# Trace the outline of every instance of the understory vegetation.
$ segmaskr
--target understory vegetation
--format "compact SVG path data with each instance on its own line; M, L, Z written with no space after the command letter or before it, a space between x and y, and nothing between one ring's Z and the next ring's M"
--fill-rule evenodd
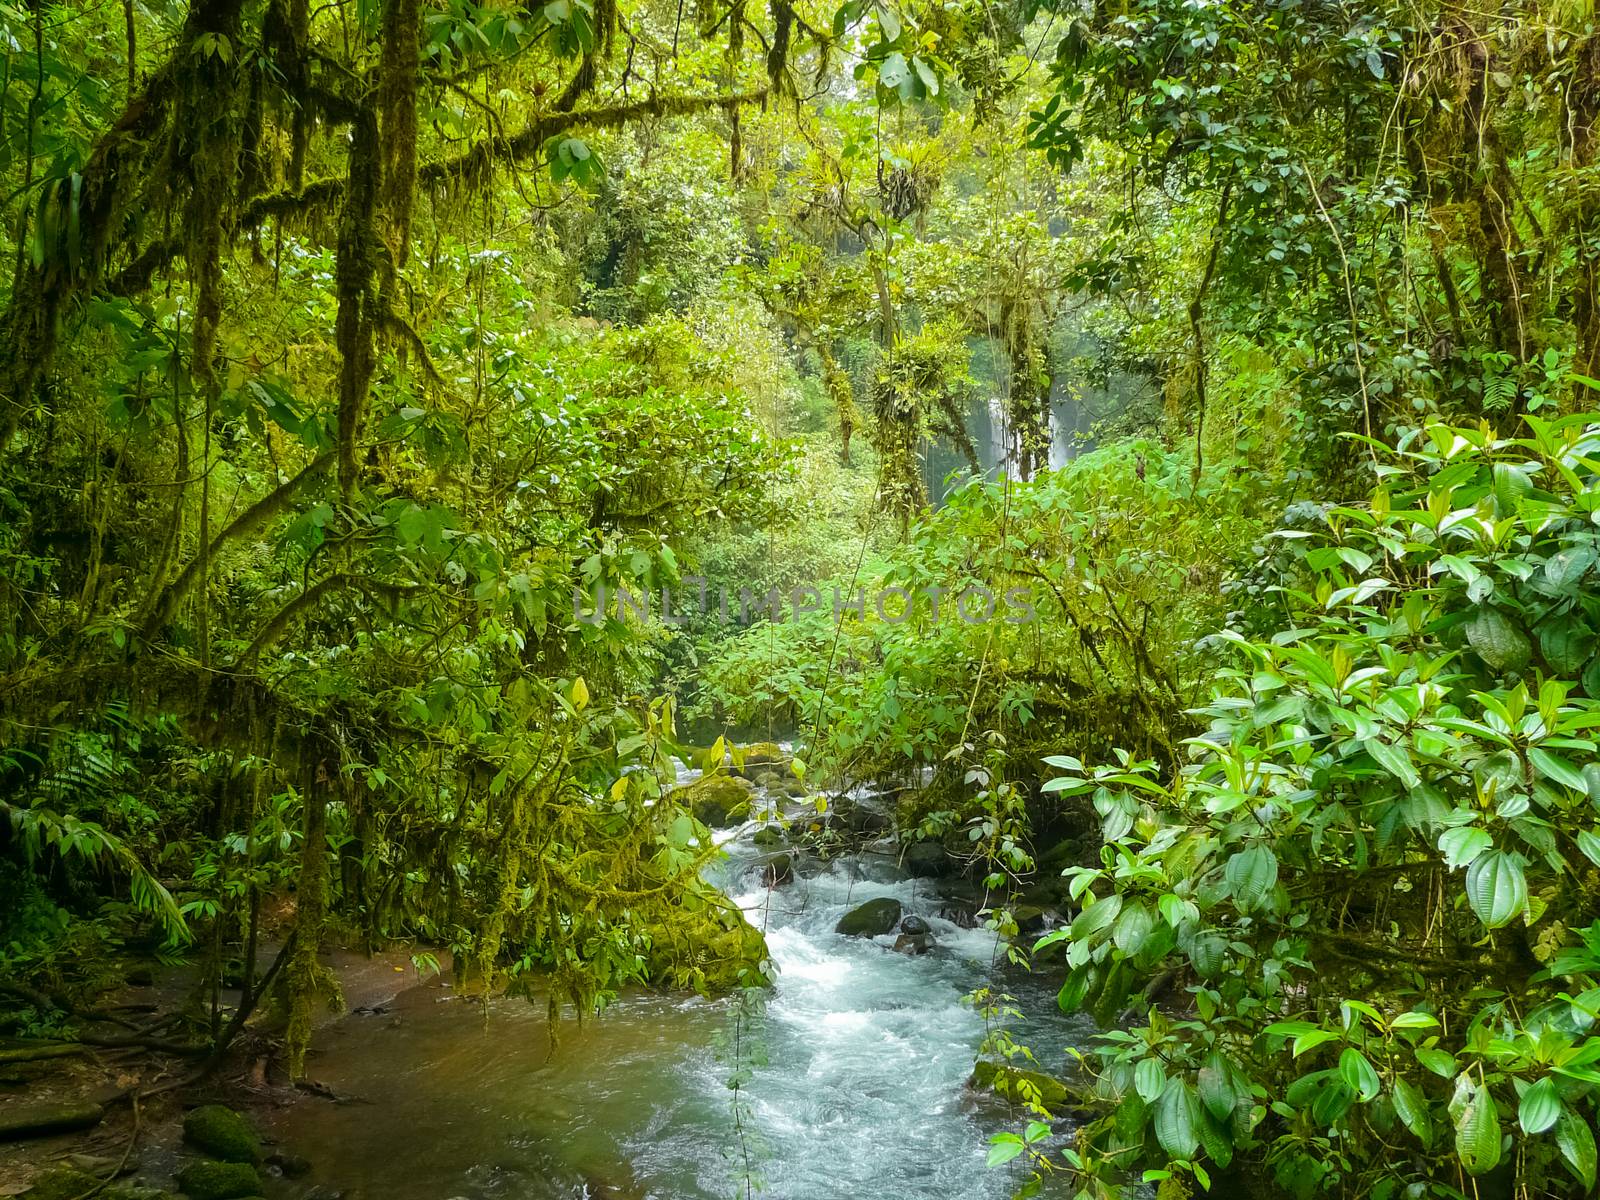
M679 773L746 774L746 746L819 816L863 782L893 787L896 853L931 845L978 890L1010 970L1041 974L1102 1031L1071 1054L1006 1036L1003 1054L1063 1076L1064 1096L1017 1088L1023 1119L989 1148L1022 1195L1509 1197L1594 1195L1600 1066L1600 34L1591 6L1055 0L550 0L0 0L0 1030L11 1062L73 1044L142 1049L212 1072L247 1030L285 1079L302 1079L318 1013L341 1003L327 948L397 949L479 998L509 991L581 1020L638 985L720 994L774 983L764 932L709 880L719 816ZM152 962L184 973L182 1010L133 1023L99 998Z

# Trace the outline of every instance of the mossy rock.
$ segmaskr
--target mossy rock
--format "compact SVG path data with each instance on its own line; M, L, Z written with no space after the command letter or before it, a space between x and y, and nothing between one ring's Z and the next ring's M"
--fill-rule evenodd
M260 1195L263 1184L255 1168L251 1164L207 1160L193 1162L185 1166L176 1177L180 1188L192 1200L242 1200Z
M745 780L726 775L714 774L704 776L693 782L673 790L671 797L692 813L701 823L713 828L725 827L748 816L751 803L751 787Z
M727 992L737 988L766 986L771 982L761 970L761 964L770 958L764 935L740 914L730 920L731 927L712 935L708 940L709 960L704 969L705 989L713 994Z
M90 1128L101 1121L103 1114L102 1106L91 1101L73 1101L48 1103L7 1105L0 1113L0 1141L19 1140Z
M184 1138L191 1145L210 1156L227 1162L255 1164L261 1158L261 1146L259 1138L248 1122L235 1111L220 1105L206 1105L188 1112L184 1120Z
M774 742L755 742L742 747L738 754L739 772L751 778L755 772L767 768L787 766L791 756Z
M23 1196L23 1200L78 1200L93 1191L95 1200L170 1200L170 1194L159 1189L128 1183L112 1183L102 1188L100 1179L94 1175L74 1167L62 1167L40 1176Z
M785 841L784 833L781 828L775 825L767 825L757 830L753 836L753 844L758 847L771 848L783 845Z
M1065 1105L1069 1095L1067 1087L1063 1082L1041 1072L1018 1068L988 1060L977 1060L967 1086L977 1090L990 1091L1016 1103L1027 1103L1033 1100L1035 1090L1038 1101L1048 1108L1055 1108Z
M846 913L836 924L835 931L842 935L869 937L891 933L899 924L902 914L902 906L899 900L888 896L868 901Z

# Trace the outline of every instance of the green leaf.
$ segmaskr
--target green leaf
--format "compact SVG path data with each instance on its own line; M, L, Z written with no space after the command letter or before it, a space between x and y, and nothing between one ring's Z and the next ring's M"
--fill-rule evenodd
M1580 850L1596 865L1600 865L1600 836L1589 830L1580 830L1576 836L1576 842Z
M1354 1047L1347 1047L1340 1056L1339 1069L1341 1078L1359 1097L1363 1102L1368 1102L1375 1098L1381 1089L1381 1081L1375 1068L1362 1052Z
M1433 1047L1416 1049L1414 1053L1419 1063L1433 1073L1445 1078L1452 1078L1456 1073L1456 1061L1453 1055L1443 1050Z
M1526 880L1522 864L1511 854L1497 849L1480 855L1467 869L1466 888L1469 904L1486 927L1492 929L1507 926L1526 909L1528 897Z
M1369 754L1387 771L1401 781L1405 787L1409 789L1417 787L1421 781L1408 753L1405 748L1380 741L1376 738L1369 738L1361 743Z
M1199 1145L1199 1125L1202 1119L1199 1100L1185 1081L1175 1078L1169 1081L1156 1106L1154 1125L1158 1144L1173 1158L1190 1159Z
M1495 1104L1488 1088L1473 1086L1471 1094L1456 1120L1455 1145L1457 1157L1468 1174L1481 1175L1493 1169L1500 1162L1501 1146L1501 1130Z
M1392 1095L1396 1113L1409 1130L1421 1141L1425 1149L1431 1148L1433 1128L1426 1099L1420 1089L1409 1080L1402 1077L1396 1080Z
M1438 839L1438 849L1444 855L1446 866L1451 869L1457 869L1471 864L1478 856L1492 847L1493 840L1487 831L1478 826L1461 826L1446 830Z
M992 1168L1010 1161L1022 1153L1025 1147L1021 1138L1013 1133L998 1133L991 1138L991 1145L987 1158L986 1165Z
M1134 1072L1134 1084L1136 1092L1147 1103L1152 1103L1162 1096L1166 1088L1167 1080L1165 1069L1159 1059L1151 1057L1139 1060Z
M1114 926L1112 933L1112 942L1123 954L1136 955L1147 939L1154 922L1151 912L1143 904L1136 903L1125 905Z
M1586 1189L1594 1189L1596 1182L1596 1146L1593 1134L1584 1118L1571 1110L1564 1110L1557 1122L1555 1130L1556 1142L1562 1157L1568 1168Z
M1219 1051L1213 1048L1207 1055L1198 1073L1198 1094L1207 1111L1219 1120L1226 1120L1232 1113L1239 1099L1239 1093L1234 1084L1234 1071L1227 1058Z
M1103 932L1111 926L1120 912L1123 903L1122 896L1115 893L1102 899L1097 900L1079 913L1072 923L1071 928L1072 941L1080 941Z
M1417 1029L1438 1027L1439 1020L1430 1014L1418 1011L1410 1011L1397 1015L1390 1025L1390 1029Z
M1543 777L1553 780L1574 791L1587 794L1586 780L1580 770L1564 759L1548 751L1531 746L1527 752L1529 761Z
M1317 1047L1330 1041L1339 1040L1340 1034L1333 1031L1318 1028L1297 1036L1293 1044L1293 1056L1297 1058Z
M1259 907L1276 884L1278 876L1278 862L1272 850L1263 843L1256 843L1230 857L1224 869L1224 876L1237 907L1243 912L1249 912Z
M902 25L898 14L889 4L878 4L877 9L877 14L884 42L894 42L900 37Z
M1523 1095L1520 1101L1518 1119L1524 1131L1531 1135L1543 1133L1554 1126L1564 1110L1554 1080L1547 1075L1533 1084Z

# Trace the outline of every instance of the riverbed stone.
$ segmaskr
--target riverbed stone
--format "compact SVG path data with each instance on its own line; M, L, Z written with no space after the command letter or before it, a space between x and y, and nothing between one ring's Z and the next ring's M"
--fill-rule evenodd
M742 748L742 762L737 772L753 778L759 769L785 766L790 758L778 744L770 741L751 743Z
M192 1110L185 1116L183 1128L185 1141L213 1158L234 1163L255 1163L261 1158L261 1144L256 1132L240 1114L222 1105L207 1105Z
M928 953L935 944L932 935L925 933L920 934L902 933L897 937L893 947L894 951L911 956L918 956Z
M182 1192L192 1200L241 1200L259 1195L262 1190L262 1181L254 1166L244 1163L205 1160L188 1163L178 1174L177 1179Z
M711 828L725 827L745 819L749 814L752 790L748 781L728 775L715 774L704 776L691 783L674 789L670 797L691 811L697 820Z
M936 841L921 841L906 847L902 857L902 864L907 872L914 877L931 878L953 873L955 869L955 861L942 844Z
M901 919L902 907L900 901L891 897L883 897L868 901L846 913L835 926L836 932L844 935L870 937L889 933L895 930Z
M794 878L795 857L792 853L780 852L766 856L760 863L763 882L768 886L777 886L792 882Z
M853 834L864 837L878 836L891 832L893 828L893 819L891 815L868 802L848 797L843 797L835 801L833 808L838 820Z
M752 841L755 846L763 848L770 848L782 845L785 839L782 829L775 825L766 825L755 831Z
M925 919L915 914L906 914L900 923L900 932L915 936L931 935L932 930Z
M968 1086L975 1090L990 1091L1016 1103L1027 1103L1034 1098L1031 1093L1037 1093L1037 1099L1047 1107L1057 1107L1066 1103L1069 1091L1064 1083L1042 1072L1014 1067L1009 1064L980 1059L975 1064Z
M304 1157L290 1153L278 1151L268 1155L266 1159L267 1164L274 1168L286 1178L300 1178L310 1173L313 1164Z
M88 1101L69 1101L65 1102L8 1104L0 1106L0 1141L28 1139L89 1128L98 1124L104 1115L102 1105Z

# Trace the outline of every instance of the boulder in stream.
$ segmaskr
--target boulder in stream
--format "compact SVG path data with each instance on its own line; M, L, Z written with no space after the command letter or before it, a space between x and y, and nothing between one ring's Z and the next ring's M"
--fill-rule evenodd
M750 811L752 787L746 780L726 775L708 775L673 790L670 797L687 809L703 824L712 828L725 827L745 819Z
M238 1200L261 1195L262 1182L255 1168L250 1164L206 1160L188 1163L178 1174L177 1179L182 1192L192 1200Z
M968 1087L975 1090L990 1091L1014 1102L1027 1103L1035 1100L1050 1108L1060 1107L1068 1101L1068 1090L1065 1083L1042 1072L1014 1067L1008 1064L981 1059L975 1063L973 1073L968 1082Z
M914 843L905 848L902 858L903 866L910 875L919 878L930 878L955 873L955 861L942 844L936 841L923 841Z
M921 934L901 933L897 938L893 947L894 951L912 956L917 956L928 953L935 944L932 934Z
M763 768L786 767L790 756L775 742L754 742L742 748L735 771L749 778L755 778L755 773Z
M229 1162L254 1164L261 1159L261 1144L256 1132L240 1114L222 1105L205 1105L187 1113L183 1122L184 1140L210 1157Z
M907 914L900 923L900 931L904 934L916 936L926 936L931 935L932 931L926 920L915 914Z
M835 932L849 936L872 937L893 932L901 920L902 908L900 901L891 897L883 897L868 901L846 913L835 926Z
M792 882L794 878L795 856L787 851L770 854L760 861L762 881L766 886L773 887Z

